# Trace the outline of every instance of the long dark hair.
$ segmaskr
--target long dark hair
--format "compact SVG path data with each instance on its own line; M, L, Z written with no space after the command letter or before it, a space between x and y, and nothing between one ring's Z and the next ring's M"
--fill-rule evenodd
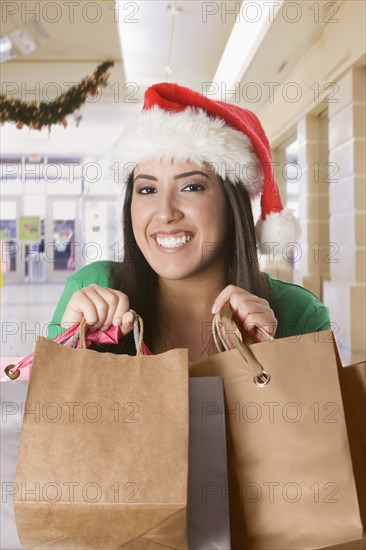
M140 314L144 322L144 340L152 352L162 341L162 333L165 323L164 313L159 293L158 276L152 269L141 252L135 240L132 228L131 207L133 188L133 173L128 179L122 217L124 244L124 261L112 264L110 286L123 292L128 296L131 308ZM263 298L268 299L268 288L264 277L259 269L253 217L250 199L245 187L239 183L235 185L226 180L221 180L224 187L228 213L228 228L226 241L221 252L224 254L227 271L227 284L232 284ZM131 355L135 355L135 348L131 332L126 337L122 338L117 346L111 346L107 351L115 353L127 353Z

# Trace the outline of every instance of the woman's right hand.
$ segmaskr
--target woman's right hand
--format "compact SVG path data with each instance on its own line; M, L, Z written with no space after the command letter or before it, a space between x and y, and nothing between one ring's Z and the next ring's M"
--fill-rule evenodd
M90 333L100 329L106 331L111 325L120 326L122 334L127 334L133 329L133 315L129 310L129 300L127 295L119 291L113 289L101 287L96 284L92 284L75 292L72 296L66 308L61 321L61 327L68 328L79 322L85 317Z

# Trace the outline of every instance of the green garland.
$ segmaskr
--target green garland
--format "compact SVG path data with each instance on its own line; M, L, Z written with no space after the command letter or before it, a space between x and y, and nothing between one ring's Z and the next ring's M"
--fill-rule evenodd
M108 69L115 64L111 61L106 61L100 64L89 78L85 78L77 85L73 86L66 92L53 101L48 103L43 101L38 104L35 102L25 102L15 99L8 100L5 95L0 95L0 123L9 122L14 122L19 130L25 125L33 129L40 130L44 127L50 128L52 125L59 124L67 126L66 116L72 113L85 103L88 93L95 97L98 86L106 87L109 76Z

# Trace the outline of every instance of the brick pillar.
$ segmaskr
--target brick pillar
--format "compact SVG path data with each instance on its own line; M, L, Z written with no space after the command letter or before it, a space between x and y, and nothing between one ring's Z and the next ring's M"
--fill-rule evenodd
M365 70L360 67L353 67L338 81L339 89L337 96L338 102L329 103L329 161L338 169L333 175L329 184L330 214L329 222L330 242L334 244L333 261L330 265L330 280L323 283L323 297L326 304L330 307L332 318L336 325L334 329L339 343L344 362L364 359L366 352L365 346L366 320L365 306L366 302L365 283L365 244L366 239L365 220L366 201L365 196L365 122L366 116L365 93Z
M328 158L327 117L326 111L322 116L307 115L299 121L297 126L298 146L298 162L301 169L301 178L299 188L299 215L301 222L302 232L300 240L301 246L301 258L295 263L294 282L308 289L321 299L323 298L322 287L323 280L329 278L329 265L327 259L329 240L328 220L329 216L328 197L328 179L327 162Z

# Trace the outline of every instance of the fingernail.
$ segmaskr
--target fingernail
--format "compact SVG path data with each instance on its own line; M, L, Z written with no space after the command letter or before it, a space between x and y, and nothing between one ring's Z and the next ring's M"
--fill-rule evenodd
M132 324L134 320L134 318L133 314L129 312L126 316L125 319L127 319L127 324Z
M217 312L221 309L220 308L218 303L214 303L213 307L212 308L212 314L214 314L219 313Z
M132 323L126 323L120 327L121 331L121 332L126 331L131 329L132 325Z
M121 318L118 318L114 320L113 325L117 327L121 325L122 321Z

